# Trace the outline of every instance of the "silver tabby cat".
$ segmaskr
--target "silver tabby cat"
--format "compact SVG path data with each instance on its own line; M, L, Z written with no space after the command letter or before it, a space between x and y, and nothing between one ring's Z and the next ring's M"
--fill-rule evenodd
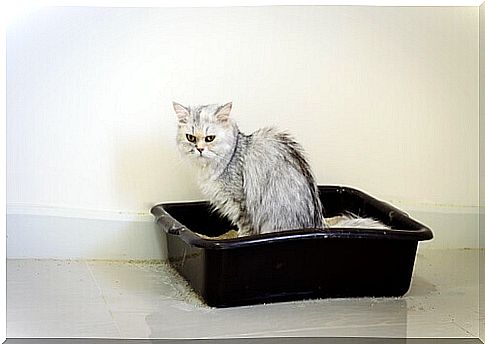
M238 227L238 236L242 236L303 228L326 228L315 179L306 160L301 146L292 139L290 135L272 128L261 129L249 135L242 133L230 116L232 103L221 105L184 106L174 102L173 104L178 120L177 144L181 154L189 159L197 168L198 182L203 192L209 199L213 207ZM374 227L379 224L373 220L362 222L362 219L342 218L338 225L361 225Z

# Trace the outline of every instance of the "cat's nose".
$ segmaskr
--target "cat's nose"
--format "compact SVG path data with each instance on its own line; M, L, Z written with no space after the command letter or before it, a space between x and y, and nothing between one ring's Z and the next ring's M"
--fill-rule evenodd
M204 148L196 147L196 148L201 154L203 152Z

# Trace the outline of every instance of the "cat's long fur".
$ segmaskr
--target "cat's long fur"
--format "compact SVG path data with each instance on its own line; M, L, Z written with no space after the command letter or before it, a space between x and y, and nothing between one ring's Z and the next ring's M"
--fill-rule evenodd
M272 128L261 129L249 135L243 134L229 115L233 104L186 107L174 102L174 108L178 118L177 144L180 152L194 163L200 187L216 210L225 216L239 228L239 236L303 228L325 228L326 224L322 214L322 208L318 195L317 185L309 165L304 156L302 147L292 139L290 135ZM342 218L346 226L350 226L354 223L365 227L367 222L352 217ZM375 221L367 223L374 228ZM212 142L205 142L212 138Z

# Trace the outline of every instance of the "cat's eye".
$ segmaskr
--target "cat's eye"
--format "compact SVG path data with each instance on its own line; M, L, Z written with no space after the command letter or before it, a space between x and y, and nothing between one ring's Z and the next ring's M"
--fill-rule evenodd
M213 135L209 135L211 136L206 136L205 139L206 142L212 142L215 138L215 136Z
M190 134L186 134L186 137L189 142L194 143L196 142L196 137Z

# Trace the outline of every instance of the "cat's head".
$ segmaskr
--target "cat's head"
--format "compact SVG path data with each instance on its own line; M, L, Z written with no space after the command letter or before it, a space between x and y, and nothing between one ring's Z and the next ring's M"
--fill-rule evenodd
M232 107L232 103L221 105L216 104L195 106L184 106L173 101L173 105L178 121L177 144L180 152L186 157L198 164L206 165L212 161L220 162L226 159L233 152L237 131L234 123L229 116Z

